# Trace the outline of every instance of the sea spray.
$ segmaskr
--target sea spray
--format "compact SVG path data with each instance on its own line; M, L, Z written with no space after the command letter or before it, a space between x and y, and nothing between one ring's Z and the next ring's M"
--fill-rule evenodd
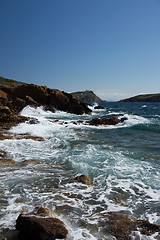
M103 214L107 212L123 212L138 219L149 220L151 223L160 224L160 190L159 186L160 178L160 148L159 143L160 137L160 108L158 104L154 103L153 104L147 103L147 107L143 107L144 103L135 104L127 103L102 103L107 109L99 110L95 110L92 116L86 115L79 116L59 111L54 113L48 111L44 111L43 107L34 108L29 106L22 110L21 114L27 116L37 118L38 124L22 123L15 127L11 128L10 132L14 134L38 136L44 137L44 141L39 142L29 139L12 139L0 141L0 148L8 153L9 157L18 163L18 165L1 168L0 177L0 187L4 192L1 199L0 222L1 229L7 228L14 229L16 219L21 210L25 208L31 210L37 204L54 209L60 218L65 222L69 230L68 240L89 239L115 239L110 234L104 231L103 224L99 221L103 219ZM90 126L85 124L85 122L95 117L103 118L108 116L125 117L129 120L114 126ZM81 174L85 174L93 180L94 185L89 187L79 183L74 182L74 177ZM139 231L131 237L138 239L157 239L158 234L154 233L152 236L144 237ZM29 163L25 164L24 160L29 160ZM40 164L36 164L35 160L39 160Z

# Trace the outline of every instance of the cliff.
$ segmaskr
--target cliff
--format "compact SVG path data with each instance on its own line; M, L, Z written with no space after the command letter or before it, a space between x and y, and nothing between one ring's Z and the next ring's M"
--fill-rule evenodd
M73 97L80 101L88 103L95 102L105 102L105 101L101 99L97 96L96 95L93 91L86 90L86 91L75 92L71 93Z
M160 102L160 93L156 93L158 94L145 94L139 95L129 98L118 101L121 102Z

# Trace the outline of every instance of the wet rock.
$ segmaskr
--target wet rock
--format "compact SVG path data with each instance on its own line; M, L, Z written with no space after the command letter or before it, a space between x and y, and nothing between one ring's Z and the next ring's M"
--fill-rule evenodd
M33 124L38 124L39 123L38 119L34 118L30 118L28 122L26 123Z
M104 107L100 106L95 106L94 109L98 110L102 109L106 109Z
M21 240L29 240L27 239L34 240L50 240L66 238L68 231L65 226L63 222L54 216L52 211L46 208L41 207L37 209L36 208L36 212L28 213L23 212L25 213L20 214L16 222L16 229L20 231L18 238Z
M23 160L21 164L23 165L32 164L41 164L42 162L38 160L25 160L24 161Z
M149 223L148 221L142 220L138 220L132 216L118 212L109 212L105 214L102 214L103 218L102 223L106 232L111 234L111 235L115 236L117 240L129 240L133 239L132 236L133 236L135 231L139 231L145 236L149 236L153 234L153 233L157 233L160 234L160 226L153 224ZM105 218L107 220L104 220L104 216Z
M121 123L122 123L127 120L129 119L125 117L124 117L120 119Z
M23 136L25 137L21 137L25 139L30 139L36 141L42 141L46 140L42 137L36 136Z
M77 182L80 182L87 185L93 185L93 184L92 180L85 175L81 175L74 178L76 179L73 179Z
M4 159L2 158L8 158L8 154L4 151L0 150L0 158Z
M0 166L4 166L17 165L17 161L16 163L14 160L7 158L1 158L0 161Z
M68 112L71 113L78 114L76 115L81 115L85 113L83 106L76 104L78 105L70 105L69 108Z
M1 195L4 194L4 190L2 189L0 189L0 193Z
M50 111L54 113L56 112L56 109L51 105L47 105L43 106L44 111Z
M95 118L89 121L86 122L90 125L96 126L101 125L115 125L121 122L122 121L115 117L108 117L106 118L101 118L103 119L97 118Z

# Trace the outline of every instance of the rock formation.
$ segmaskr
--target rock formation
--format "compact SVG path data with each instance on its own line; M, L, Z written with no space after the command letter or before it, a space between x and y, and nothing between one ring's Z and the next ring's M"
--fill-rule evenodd
M40 106L42 105L48 110L55 112L55 109L75 114L89 114L92 112L87 106L87 104L81 102L72 97L72 95L62 91L55 89L50 89L44 86L40 86L32 84L26 84L17 86L10 87L4 86L0 86L0 122L13 122L24 121L28 119L21 116L21 118L18 114L25 106L29 105L36 106Z
M49 209L48 208L40 207L41 208L37 208L31 213L27 213L25 212L21 213L17 219L16 224L16 229L19 230L19 234L18 239L23 240L29 240L27 239L34 240L50 240L66 238L68 231L64 223L56 217L54 213Z
M89 121L86 122L90 125L96 126L101 125L115 125L119 123L123 123L126 119L127 121L127 118L123 118L119 119L115 117L109 117L105 118L95 118Z

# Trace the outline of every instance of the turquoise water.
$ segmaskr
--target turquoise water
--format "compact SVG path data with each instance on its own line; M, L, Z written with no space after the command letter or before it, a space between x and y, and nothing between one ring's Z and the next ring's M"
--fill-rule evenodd
M111 211L122 211L139 219L143 219L148 220L152 223L160 224L160 103L103 103L101 104L108 109L100 110L94 110L91 116L85 115L79 116L62 112L51 113L43 111L42 107L34 109L28 106L22 111L22 115L37 117L39 124L33 124L23 123L15 127L10 130L12 134L27 134L44 137L45 141L41 142L23 139L19 140L15 139L0 141L0 148L8 153L10 157L21 164L11 167L2 168L0 172L0 189L3 189L5 193L2 198L1 202L0 219L0 225L1 229L5 228L14 229L16 218L23 208L32 210L36 204L40 204L46 207L53 209L57 214L66 224L69 230L68 239L112 239L107 233L105 234L102 226L98 224L101 214ZM106 116L127 117L128 120L115 126L101 126L97 127L85 125L85 121L96 117L108 117ZM90 187L74 182L74 177L81 174L85 174L93 180L94 185ZM23 164L23 160L40 160L42 164ZM157 239L156 237L148 238L137 238L135 239ZM84 122L73 124L79 120L83 120Z

